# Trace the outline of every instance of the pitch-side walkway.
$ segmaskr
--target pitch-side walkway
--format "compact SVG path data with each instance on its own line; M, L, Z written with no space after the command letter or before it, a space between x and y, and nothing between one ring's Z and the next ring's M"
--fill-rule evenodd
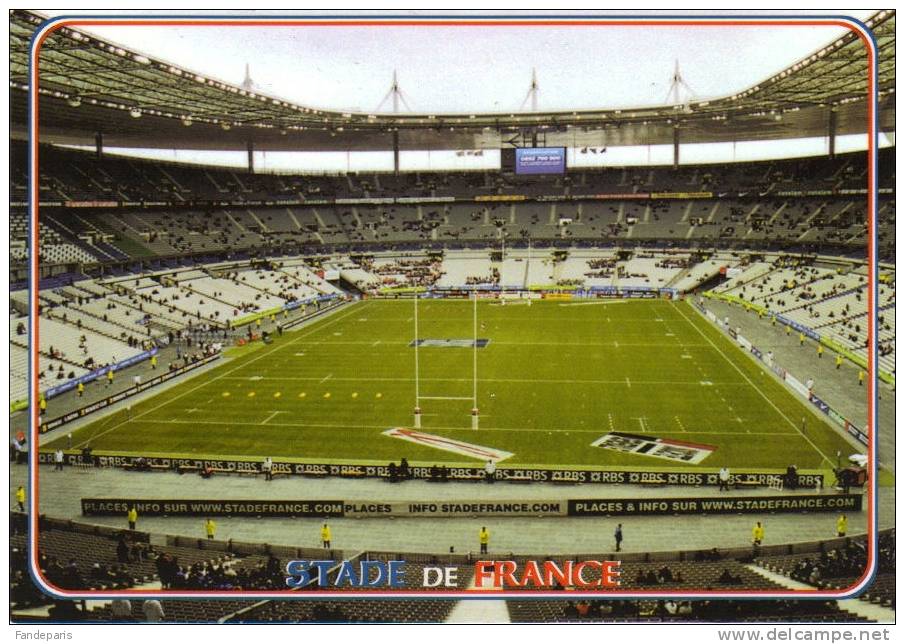
M347 552L378 549L417 552L448 552L451 546L458 554L478 550L478 532L485 524L491 532L490 551L496 553L547 554L606 553L614 549L613 534L618 522L623 524L625 552L667 551L685 549L744 547L750 544L751 527L757 519L765 523L767 544L820 540L835 536L835 513L613 517L399 518L331 518L334 547ZM109 469L56 471L45 465L40 472L40 511L51 516L126 528L125 517L81 517L81 497L127 497L169 499L195 499L304 500L324 499L394 501L555 500L573 498L613 498L716 497L720 494L714 487L662 487L582 485L453 483L439 484L416 480L397 484L374 480L284 478L266 482L261 477L217 476L210 479L172 473L131 473ZM217 518L217 538L318 548L320 518ZM204 538L203 517L139 517L138 530ZM894 489L880 488L880 528L894 527ZM26 466L11 466L10 508L15 508L14 489L26 480ZM866 512L849 516L849 530L854 535L866 530ZM733 491L733 495L767 494L763 491Z
M773 351L776 361L803 382L813 378L815 382L814 392L861 427L866 426L867 410L867 387L858 385L858 367L845 359L838 370L835 365L835 354L829 350L825 351L822 358L818 358L815 342L807 338L801 346L796 332L787 335L782 324L772 325L768 318L759 318L755 312L747 312L739 306L716 300L705 300L706 305L721 319L728 316L733 327L740 327L742 335L763 351ZM895 473L895 390L886 384L879 382L879 452L881 465Z

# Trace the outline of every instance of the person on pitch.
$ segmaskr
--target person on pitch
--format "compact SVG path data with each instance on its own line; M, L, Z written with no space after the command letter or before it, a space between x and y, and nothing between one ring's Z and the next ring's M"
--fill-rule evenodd
M485 472L485 479L487 483L493 483L495 479L496 465L492 460L488 460L486 463L484 468Z
M724 466L724 467L720 469L718 476L719 482L719 491L729 491L730 473L729 468Z

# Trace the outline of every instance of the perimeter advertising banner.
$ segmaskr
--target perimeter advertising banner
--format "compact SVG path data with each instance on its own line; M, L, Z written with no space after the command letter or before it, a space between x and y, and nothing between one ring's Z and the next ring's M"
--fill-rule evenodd
M592 499L570 500L567 513L572 516L674 515L782 512L856 512L862 509L862 494L832 494L818 495L803 495L737 497L650 499Z
M515 483L551 483L572 484L595 483L617 485L714 486L719 485L718 472L668 472L633 470L604 471L600 470L498 467L494 474L495 481ZM93 466L137 469L137 464L158 471L173 471L183 474L196 474L206 467L212 468L215 476L236 475L263 475L261 460L168 458L147 454L102 454L94 453ZM274 476L292 476L393 479L389 466L358 464L296 463L273 460L272 471ZM482 482L486 480L484 465L472 467L451 466L438 473L433 467L411 466L407 479L431 481L440 484L447 482ZM743 470L732 472L732 484L746 487L767 486L781 472L756 472ZM824 488L825 483L823 474L799 473L799 488ZM65 463L74 465L79 463L80 454L70 450L64 454ZM54 455L49 451L40 451L38 457L41 464L52 464Z
M340 501L336 500L265 500L253 499L231 500L188 499L81 498L81 508L84 515L124 515L133 505L141 516L230 516L386 518L399 517L446 518L463 517L508 517L595 516L688 515L796 512L856 512L862 509L862 494L813 494L809 495L718 497L575 499L559 500L429 501L390 502L373 500Z

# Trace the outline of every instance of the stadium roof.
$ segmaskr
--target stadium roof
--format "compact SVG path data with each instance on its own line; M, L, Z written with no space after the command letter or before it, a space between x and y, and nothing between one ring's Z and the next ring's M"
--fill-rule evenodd
M315 109L216 80L130 50L66 26L52 32L43 43L39 61L40 123L42 142L89 144L100 131L107 146L203 149L244 149L250 141L259 150L344 150L391 149L396 138L401 149L448 149L495 148L536 138L539 144L580 146L672 143L676 127L684 143L825 136L834 112L837 134L864 133L866 120L866 52L857 34L850 32L788 68L735 95L678 105L598 110L460 114L373 114ZM30 11L14 10L10 14L10 114L13 136L23 136L27 119L26 101L29 38L45 18ZM895 11L881 11L867 20L879 45L882 130L894 131L895 51Z

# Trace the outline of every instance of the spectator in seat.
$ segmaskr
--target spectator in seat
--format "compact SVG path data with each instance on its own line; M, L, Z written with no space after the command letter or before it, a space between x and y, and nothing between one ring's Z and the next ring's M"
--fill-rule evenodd
M48 612L48 617L55 622L79 622L84 620L83 613L78 607L74 601L62 600L57 600L52 608Z
M131 562L129 545L125 535L121 533L118 539L116 551L117 553L117 560L121 563L127 563Z
M158 623L163 621L166 617L161 602L157 600L145 600L142 606L142 609L146 622L151 623Z
M126 599L114 599L111 604L112 621L122 623L126 623L134 621L132 617L132 609L131 602Z
M663 566L658 573L658 579L659 583L668 583L673 581L673 574L671 570L668 566Z
M717 579L716 583L723 585L737 585L742 583L741 576L732 575L728 568L725 568L721 575Z
M72 589L76 589L85 588L86 584L83 578L75 559L70 559L63 572L64 587Z

